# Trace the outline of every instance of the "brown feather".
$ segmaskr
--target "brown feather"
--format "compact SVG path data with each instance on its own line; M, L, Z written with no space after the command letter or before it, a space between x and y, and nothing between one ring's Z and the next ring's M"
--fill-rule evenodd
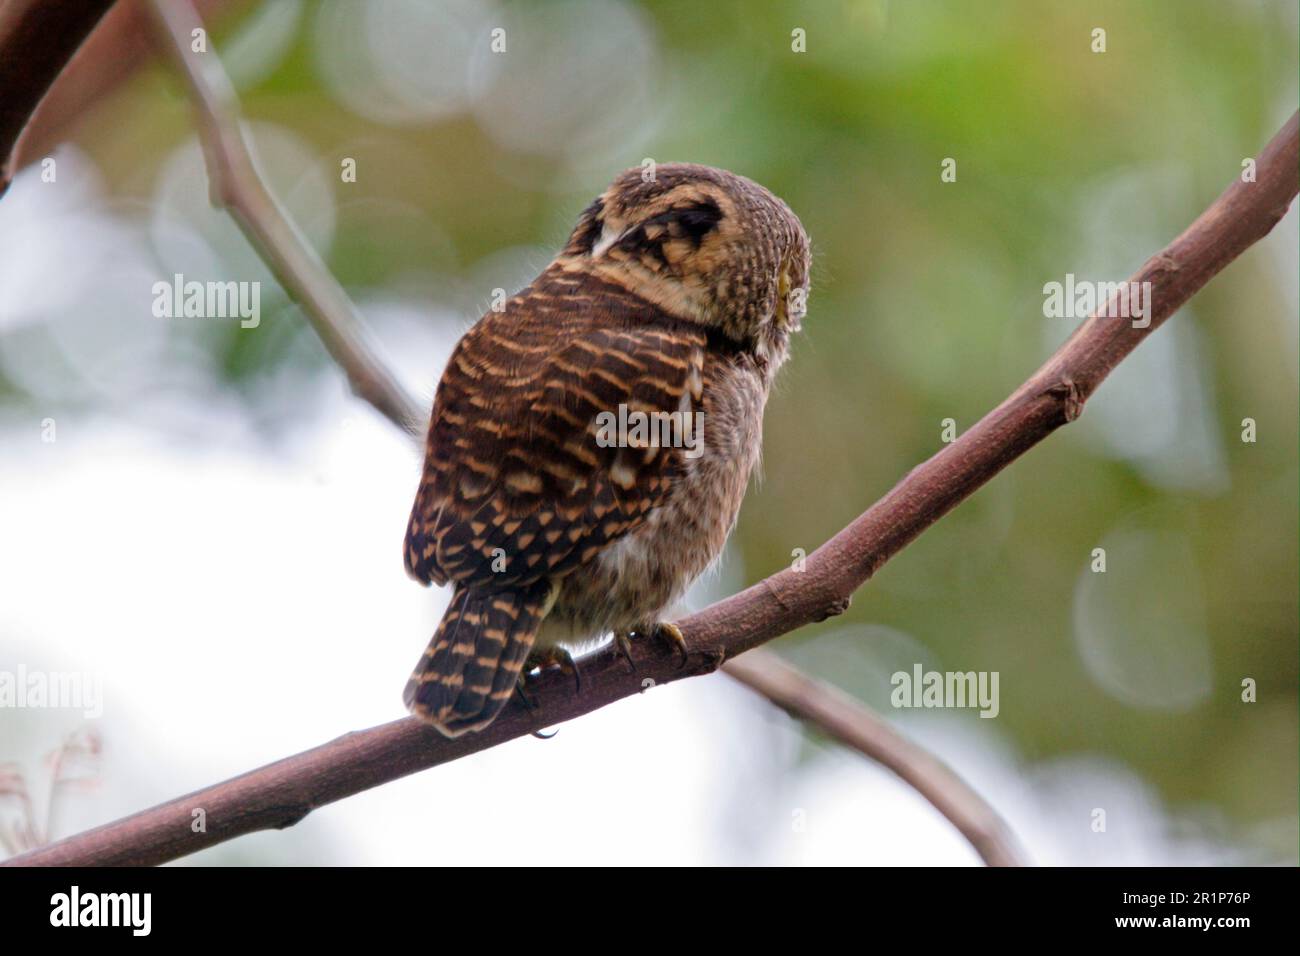
M650 412L699 409L698 396L690 396L692 378L698 381L708 337L705 332L596 277L582 275L576 287L555 266L497 313L490 312L459 342L440 384L428 435L425 470L409 522L405 550L407 570L421 582L454 583L473 587L525 585L573 570L592 547L600 548L633 530L672 487L671 478L681 468L681 448L665 448L651 458L622 454L618 447L601 447L596 440L596 417L621 405ZM613 476L616 464L635 473L631 487Z

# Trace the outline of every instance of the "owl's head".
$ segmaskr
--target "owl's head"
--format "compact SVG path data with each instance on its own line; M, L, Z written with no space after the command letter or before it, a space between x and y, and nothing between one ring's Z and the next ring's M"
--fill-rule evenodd
M790 332L798 330L806 308L810 266L810 242L799 220L785 203L757 183L724 170L699 165L674 163L625 170L582 214L560 259L569 267L587 269L628 289L675 315L715 329L739 345L761 351L784 350Z

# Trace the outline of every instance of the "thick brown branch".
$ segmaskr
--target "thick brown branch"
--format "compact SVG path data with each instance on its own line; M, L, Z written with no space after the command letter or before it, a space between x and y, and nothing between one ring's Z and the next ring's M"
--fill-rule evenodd
M7 861L11 864L150 864L164 862L246 833L291 825L318 806L584 714L657 684L710 672L727 659L798 627L843 610L850 594L893 555L1028 449L1074 417L1107 374L1152 331L1240 253L1264 236L1286 211L1300 187L1300 137L1295 114L1257 157L1257 183L1236 181L1179 237L1142 267L1131 281L1152 281L1151 324L1142 330L1121 319L1089 318L1036 374L967 432L910 473L882 499L806 559L806 571L785 570L680 622L693 654L683 668L669 651L643 642L633 646L634 673L609 649L584 660L584 693L576 696L566 675L545 673L537 683L538 712L513 704L484 732L449 741L411 717L356 733L244 775ZM192 810L206 810L207 832L191 831Z
M45 0L6 0L0 7L0 197L6 192L13 175L13 160L19 138L47 91L115 0L64 0L58 4Z

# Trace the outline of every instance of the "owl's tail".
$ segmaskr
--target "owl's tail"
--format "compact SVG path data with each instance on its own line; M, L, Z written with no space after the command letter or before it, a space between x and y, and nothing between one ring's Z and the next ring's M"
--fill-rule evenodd
M458 587L442 620L406 686L403 698L409 710L450 738L485 728L496 716L510 698L551 600L551 584L544 580L527 587L490 591Z

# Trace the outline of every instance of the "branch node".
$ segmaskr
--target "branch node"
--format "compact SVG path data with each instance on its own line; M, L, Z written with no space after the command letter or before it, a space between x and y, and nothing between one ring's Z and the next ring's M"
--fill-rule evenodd
M778 579L782 576L779 574L763 579L762 583L764 587L774 598L784 611L789 612L790 607L782 596L780 587L778 585Z
M831 617L839 616L847 611L851 604L852 595L835 598L825 605L814 619L815 622L821 622Z
M310 814L312 807L285 807L286 815L272 826L276 829L286 829L294 826Z
M1085 403L1085 399L1075 381L1067 376L1046 389L1045 393L1057 401L1060 404L1065 423L1074 422L1081 414Z
M1166 250L1153 257L1152 264L1152 270L1156 272L1174 274L1178 273L1182 268L1179 262L1175 259L1173 255Z

